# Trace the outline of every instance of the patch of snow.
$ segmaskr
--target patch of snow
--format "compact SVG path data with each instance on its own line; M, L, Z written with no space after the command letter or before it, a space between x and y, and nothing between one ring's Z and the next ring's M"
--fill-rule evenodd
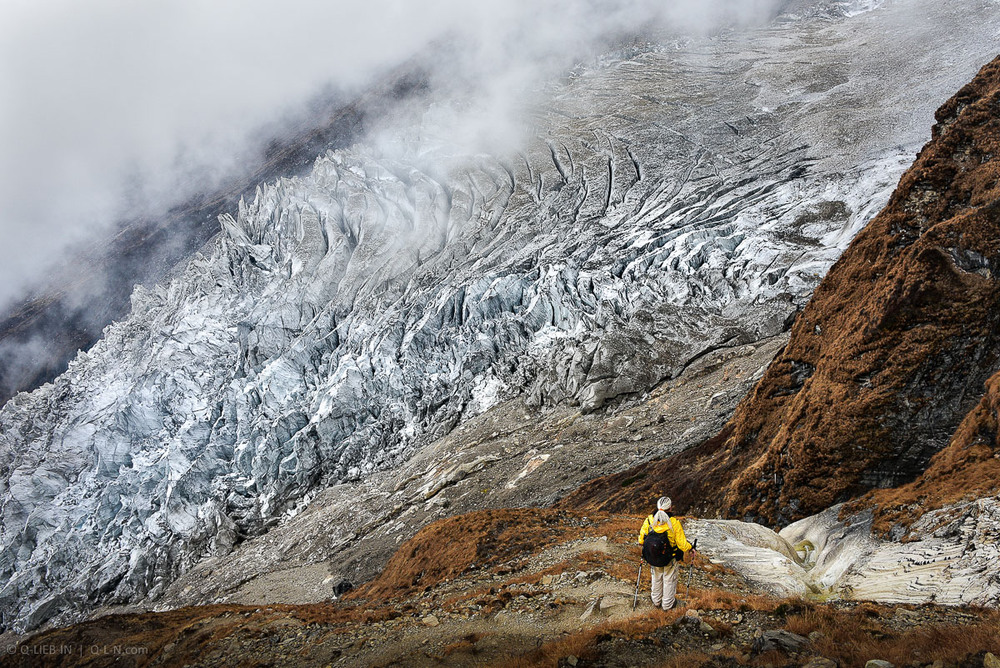
M885 0L851 0L845 3L845 14L849 19L859 15L876 10L883 5Z
M535 471L551 457L549 453L533 455L519 473L506 484L506 489L514 489L519 482Z
M497 376L484 376L477 379L473 387L470 400L466 408L466 416L470 417L481 414L499 403L504 393L507 389L507 384Z

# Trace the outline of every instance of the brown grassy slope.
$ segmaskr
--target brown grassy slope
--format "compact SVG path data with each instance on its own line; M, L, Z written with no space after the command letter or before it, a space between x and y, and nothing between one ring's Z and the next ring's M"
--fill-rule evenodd
M897 488L872 491L846 507L845 512L852 513L870 507L875 511L875 530L886 535L894 525L908 526L923 513L968 499L973 499L995 494L1000 490L1000 449L997 444L1000 433L1000 372L987 381L987 391L977 407L963 420L947 448L935 455L926 471L915 481Z
M792 329L790 340L720 435L674 458L594 482L565 499L565 507L586 504L609 511L638 510L662 487L693 512L755 518L781 525L877 487L888 487L911 481L923 471L932 455L945 446L960 421L982 396L984 381L997 370L1000 338L1000 73L1000 57L983 68L973 81L939 109L932 137L902 179L886 208L861 232L825 278Z
M608 531L607 517L600 524L591 519L549 509L514 508L477 511L439 520L423 528L396 551L379 576L352 592L348 599L376 599L403 598L476 568L488 567L516 556L529 556L571 535L580 538ZM639 523L633 521L636 531Z

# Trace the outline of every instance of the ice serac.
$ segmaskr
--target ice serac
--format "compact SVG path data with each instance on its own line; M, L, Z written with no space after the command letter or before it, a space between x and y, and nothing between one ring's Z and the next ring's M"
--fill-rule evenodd
M592 412L623 395L642 393L714 348L745 343L781 331L843 248L883 203L921 137L924 116L979 65L975 47L993 38L996 13L967 3L912 2L927 10L908 27L941 38L912 40L912 50L930 43L954 61L948 68L900 49L884 28L902 10L897 4L848 19L827 14L788 16L767 29L632 51L562 81L532 119L536 132L519 151L497 156L460 156L435 146L392 158L362 146L321 156L309 176L262 185L253 200L222 219L223 231L165 285L135 290L131 317L106 329L104 338L52 383L14 398L0 412L0 610L4 627L19 629L73 617L104 603L154 598L182 572L294 513L323 487L393 466L435 437L506 397L522 394L532 405L571 404ZM960 33L961 48L940 45Z

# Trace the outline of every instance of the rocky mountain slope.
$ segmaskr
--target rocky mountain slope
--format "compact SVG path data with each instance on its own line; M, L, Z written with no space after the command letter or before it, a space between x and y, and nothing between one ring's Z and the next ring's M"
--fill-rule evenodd
M779 525L810 512L818 513L787 526L779 535L790 545L809 545L804 571L789 563L788 591L798 586L842 596L899 602L934 601L956 605L998 605L1000 584L995 569L1000 524L997 478L997 264L1000 253L1000 193L996 160L1000 95L1000 62L997 58L938 112L934 136L902 180L887 207L855 240L826 277L790 332L790 340L720 434L681 454L589 483L560 502L561 507L639 510L660 490L672 489L685 507L736 517L760 517ZM843 507L835 505L877 485L881 487ZM642 472L647 478L625 486Z
M921 513L988 497L997 493L997 482L1000 478L1000 457L997 452L998 420L1000 413L1000 376L995 374L986 382L986 390L979 404L965 417L946 447L935 455L924 472L913 482L894 488L873 491L847 507L854 513L868 506L874 509L876 530L885 535L904 532Z
M270 666L656 666L666 668L755 666L808 667L863 666L870 660L924 668L990 668L1000 652L997 611L928 605L891 607L857 602L818 603L798 597L784 598L761 595L757 585L700 557L682 568L681 605L668 613L651 607L645 576L636 601L635 583L638 549L634 542L638 518L537 509L478 511L434 523L403 544L380 576L339 600L300 605L274 603L253 605L221 604L101 618L38 634L9 648L0 666ZM713 523L684 520L692 533L705 537Z
M997 606L1000 585L991 566L998 558L996 489L997 375L992 376L981 399L916 482L864 496L845 513L839 505L791 525L777 535L762 526L727 520L685 520L689 537L698 539L702 551L682 608L673 613L649 612L644 590L638 611L631 611L632 572L638 556L633 537L641 516L593 513L596 498L643 508L652 497L674 488L669 465L689 456L690 451L585 485L550 509L476 511L436 521L402 544L378 575L334 605L194 608L156 615L118 617L39 635L23 647L144 647L152 661L182 660L198 665L229 665L230 657L265 663L294 656L306 666L337 660L344 665L496 665L811 666L864 665L871 658L911 666L992 666L997 660L996 614L977 607L885 607L847 603L819 604L798 598L781 600L760 595L874 599L882 602ZM887 229L882 224L934 156L961 155L947 135L953 130L973 145L993 140L1000 57L940 110L938 130L883 212L843 255L844 266L874 242L868 230L882 228L885 241L906 219ZM415 482L428 501L447 493L447 506L462 505L485 483L537 481L550 490L554 479L538 472L550 464L531 449L521 472L490 473L489 463L419 474L395 484L393 520L374 518L369 531L395 533L417 518L405 491ZM597 418L605 432L635 426L639 444L665 429L666 420L649 419L689 384L713 391L729 373L746 373L747 349L720 360L707 356L700 371L663 387L646 399L623 406L620 415ZM539 445L561 440L495 409L466 425L478 439L496 424L515 429L500 440L516 446L522 437L540 436ZM957 201L986 202L988 219L997 195L964 195L961 183L981 180L957 169L935 199L947 211ZM797 322L789 339L732 419L738 422L782 367L799 331ZM910 527L906 540L881 541L872 531L871 511L858 515L868 505L883 527ZM204 595L222 584L214 573L197 569L180 581L189 589L204 578ZM915 267L906 248L883 270L897 279ZM962 218L967 239L996 239L995 233L974 235L981 208ZM799 318L830 299L831 288L822 289ZM290 522L269 538L285 547L297 541L280 535L294 529ZM911 350L905 337L890 329L884 339ZM993 154L987 151L971 171L990 165ZM821 321L834 338L842 332L828 319ZM330 505L308 510L302 518L325 514ZM370 549L379 544L369 536L354 535ZM210 567L231 574L234 570L218 561ZM455 456L475 454L452 443ZM688 407L696 403L686 394L679 402ZM836 286L837 268L825 280Z
M223 220L224 232L167 284L133 294L133 312L53 383L13 399L0 412L0 611L5 626L17 630L76 617L107 603L175 602L197 594L196 577L234 581L229 591L214 596L263 594L290 554L324 570L372 576L389 557L363 548L401 542L424 522L448 514L452 493L470 504L548 502L583 479L700 442L755 375L754 358L772 346L826 269L885 199L922 131L931 101L968 79L999 24L994 4L911 1L856 15L833 11L842 3L821 3L823 11L787 14L767 29L639 49L554 85L547 107L534 112L535 134L520 153L493 157L427 153L391 158L362 146L320 157L310 176L261 186L254 200ZM722 385L683 390L701 409L672 407L669 392L710 373ZM664 437L654 427L687 412L690 426ZM615 480L620 490L649 492L638 473ZM625 457L616 443L651 441ZM593 432L611 435L605 443L582 445Z
M895 487L922 474L932 456L953 441L920 483L928 489L943 486L937 505L996 490L986 476L957 472L995 455L995 418L986 381L997 372L1000 301L1000 187L998 181L1000 62L994 61L939 110L933 138L901 181L887 207L862 231L828 274L792 328L790 341L720 435L662 466L672 470L686 501L700 511L754 517L782 525L874 488ZM872 498L892 498L886 492Z

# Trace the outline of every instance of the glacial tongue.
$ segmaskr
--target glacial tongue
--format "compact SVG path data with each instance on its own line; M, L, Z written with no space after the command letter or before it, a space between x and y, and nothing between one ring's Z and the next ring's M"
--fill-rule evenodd
M943 70L904 51L884 29L896 7L851 18L788 19L766 30L635 52L568 79L533 118L535 133L520 151L501 156L455 156L443 149L392 158L361 146L319 157L310 176L261 185L254 200L222 219L223 231L166 284L133 292L131 317L108 327L102 339L50 385L13 398L0 412L0 610L3 626L19 630L80 615L98 605L157 597L180 573L293 515L321 488L394 467L427 442L512 395L538 406L564 404L595 412L627 395L642 393L713 349L747 343L780 332L849 240L883 204L906 160L929 100L967 76L975 49L996 27L973 9L928 2L924 30L941 38L903 41L913 49L963 35L962 45L947 51L957 64ZM950 246L977 286L990 248L958 239ZM808 383L811 367L797 366L785 374Z

